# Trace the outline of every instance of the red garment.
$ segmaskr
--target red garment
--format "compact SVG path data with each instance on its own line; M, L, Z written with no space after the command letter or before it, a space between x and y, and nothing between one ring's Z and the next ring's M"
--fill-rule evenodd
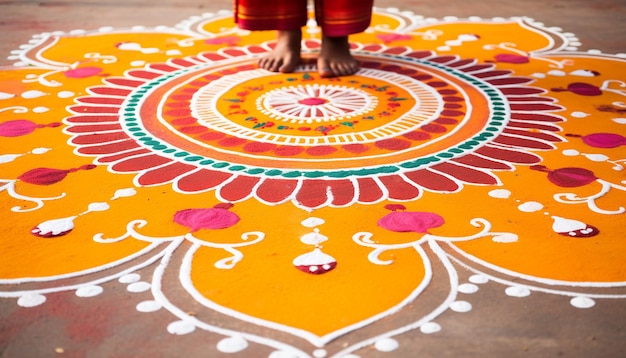
M306 0L234 0L235 21L240 28L250 30L293 30L298 29L306 25L308 18ZM315 0L315 16L318 24L322 29L324 35L332 37L346 36L364 31L370 25L373 4L373 0Z

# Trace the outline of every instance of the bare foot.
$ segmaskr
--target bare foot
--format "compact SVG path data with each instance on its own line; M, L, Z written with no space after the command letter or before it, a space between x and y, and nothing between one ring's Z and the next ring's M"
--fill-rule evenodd
M339 37L331 37L323 36L322 41L321 51L317 61L318 71L321 77L329 77L350 75L356 73L359 69L359 63L353 57L350 52L350 47L347 36Z
M302 38L301 29L296 30L278 31L276 48L266 56L260 59L258 63L261 68L269 71L287 73L293 72L300 61L301 41Z

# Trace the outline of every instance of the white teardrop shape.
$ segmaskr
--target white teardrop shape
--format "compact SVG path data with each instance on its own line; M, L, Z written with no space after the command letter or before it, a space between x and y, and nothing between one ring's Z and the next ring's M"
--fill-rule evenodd
M588 226L586 224L580 221L569 219L564 218L556 216L551 216L554 220L552 227L553 230L558 233L565 233L584 229Z
M88 210L92 212L99 211L105 211L109 209L110 207L108 203L104 202L97 202L95 203L90 203L88 207Z
M561 77L565 76L567 74L563 71L559 70L552 70L548 72L549 75Z
M471 276L470 276L469 280L471 283L478 284L486 284L488 281L489 283L489 278L487 276L480 274L476 274Z
M458 40L465 42L476 41L478 40L478 37L476 35L470 34L462 34L458 36Z
M150 290L151 286L151 284L147 282L143 281L137 281L139 282L134 282L129 284L127 287L127 291L134 293L146 292L146 291Z
M529 296L531 292L527 287L519 286L512 286L505 289L505 294L511 297L516 297L521 298Z
M518 206L518 209L523 212L535 212L540 210L544 207L543 206L542 204L534 201L530 201L522 204Z
M0 100L5 99L7 99L15 97L15 95L13 94L4 92L0 92Z
M433 322L429 322L420 326L420 331L425 334L432 334L441 331L441 326L437 323Z
M133 188L126 188L124 189L120 189L115 192L114 197L110 200L114 200L120 198L127 197L131 197L137 194L136 190Z
M126 43L122 43L117 46L119 50L140 50L141 48L141 47L138 43L130 42L124 42Z
M39 106L34 108L31 110L35 113L44 113L49 111L49 108L43 106Z
M488 194L490 197L502 199L506 199L510 197L511 196L511 192L509 190L505 189L493 189L495 190L491 190Z
M303 254L299 256L293 260L293 265L299 270L306 273L315 275L324 274L329 272L333 270L337 265L336 261L332 256L323 253L318 247L311 252Z
M336 260L331 256L322 252L320 249L316 248L311 252L303 254L299 256L293 260L293 264L297 266L302 266L315 265L320 266L336 262Z
M248 342L241 336L234 336L232 337L225 338L218 342L216 347L220 352L227 353L236 353L242 351L248 347Z
M70 91L62 91L57 94L57 96L60 98L69 98L74 96L75 95L74 92Z
M153 312L160 310L162 306L159 302L151 300L146 300L148 301L143 301L137 304L136 307L137 311L146 313Z
M593 71L585 70L576 70L569 73L570 75L584 77L595 77L596 75Z
M584 112L576 111L571 113L571 116L575 118L584 118L590 116L590 114Z
M46 301L46 297L44 295L32 293L27 293L19 298L17 302L19 306L24 307L33 307L38 306L42 304Z
M517 235L513 233L502 233L492 238L492 241L499 243L508 243L517 242L518 240L518 235Z
M32 155L33 154L39 155L44 154L51 150L51 148L39 147L41 148L36 148L31 151Z
M89 286L84 286L79 288L76 292L76 296L85 298L89 297L93 297L99 295L103 292L103 288L101 286L95 285L91 285Z
M324 224L325 222L323 219L315 217L309 217L301 222L301 225L311 228Z
M582 296L578 296L571 299L570 302L571 305L577 308L583 308L581 309L589 308L593 307L595 305L595 301L593 299L586 297Z
M608 160L609 158L608 156L601 154L584 154L585 157L590 160L596 162L603 162Z
M183 335L188 334L194 331L196 327L193 323L180 320L182 321L177 321L173 322L168 325L167 329L170 334L177 335Z
M472 306L470 302L459 300L461 301L456 301L451 303L449 308L453 311L460 313L464 313L468 312L472 310Z
M7 154L3 155L0 155L0 164L7 163L14 161L17 158L23 155L24 154Z
M399 347L399 343L394 339L390 338L384 338L375 342L374 347L375 345L376 351L377 350L381 352L390 352L395 350Z
M318 245L323 242L327 241L328 239L329 238L321 234L316 230L315 232L309 233L304 235L300 238L301 242L302 242L308 245Z
M479 288L474 284L470 283L466 283L458 286L458 291L465 294L472 294L478 292Z
M47 95L44 92L36 90L31 90L23 92L21 96L24 98L31 99L41 97Z
M38 225L33 229L33 233L39 236L57 236L70 231L74 229L74 220L77 216L67 217L68 218L54 219L45 221Z

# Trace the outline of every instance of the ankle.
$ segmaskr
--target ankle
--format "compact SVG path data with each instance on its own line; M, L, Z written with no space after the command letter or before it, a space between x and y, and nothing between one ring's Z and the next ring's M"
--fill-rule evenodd
M281 30L277 31L277 37L278 41L285 42L292 44L296 43L299 45L300 42L302 38L302 34L301 29L296 29L298 30Z

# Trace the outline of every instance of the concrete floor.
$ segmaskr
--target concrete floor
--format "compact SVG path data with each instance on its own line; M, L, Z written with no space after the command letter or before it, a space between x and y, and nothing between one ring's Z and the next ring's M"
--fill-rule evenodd
M613 305L609 302L600 302L593 312L571 314L572 307L563 304L566 298L540 294L522 303L506 304L497 299L502 295L500 286L481 289L479 298L490 319L476 319L482 312L478 309L460 319L445 320L447 332L429 340L402 338L402 350L387 354L375 351L359 352L362 356L483 357L521 356L534 357L626 357L625 330L626 304ZM49 304L54 313L36 311L20 312L13 302L0 301L0 337L14 337L12 341L0 340L0 357L42 357L53 356L55 345L81 347L76 355L66 352L65 356L212 356L217 353L214 348L219 337L213 337L211 342L199 342L193 337L180 337L180 347L165 346L158 337L168 335L161 328L169 319L166 313L151 315L151 322L142 318L141 323L123 315L132 310L137 301L126 292L117 292L113 286L104 296L106 303L97 307L83 307L70 294L54 297ZM104 26L117 27L171 25L200 13L232 8L232 0L197 1L193 0L8 0L0 2L0 65L9 65L8 55L35 34L59 30L94 29ZM525 16L577 35L582 43L581 50L596 49L606 53L626 53L626 0L451 0L427 2L414 0L376 0L377 7L395 7L431 17L458 16L502 17ZM244 353L251 356L267 356L271 352L262 346L257 350L249 349ZM103 330L95 332L87 323L96 320L105 322ZM72 311L76 319L70 322L62 313ZM116 332L116 325L124 323L124 332ZM156 328L146 331L146 322ZM2 322L19 322L8 327ZM89 346L99 348L90 352Z

